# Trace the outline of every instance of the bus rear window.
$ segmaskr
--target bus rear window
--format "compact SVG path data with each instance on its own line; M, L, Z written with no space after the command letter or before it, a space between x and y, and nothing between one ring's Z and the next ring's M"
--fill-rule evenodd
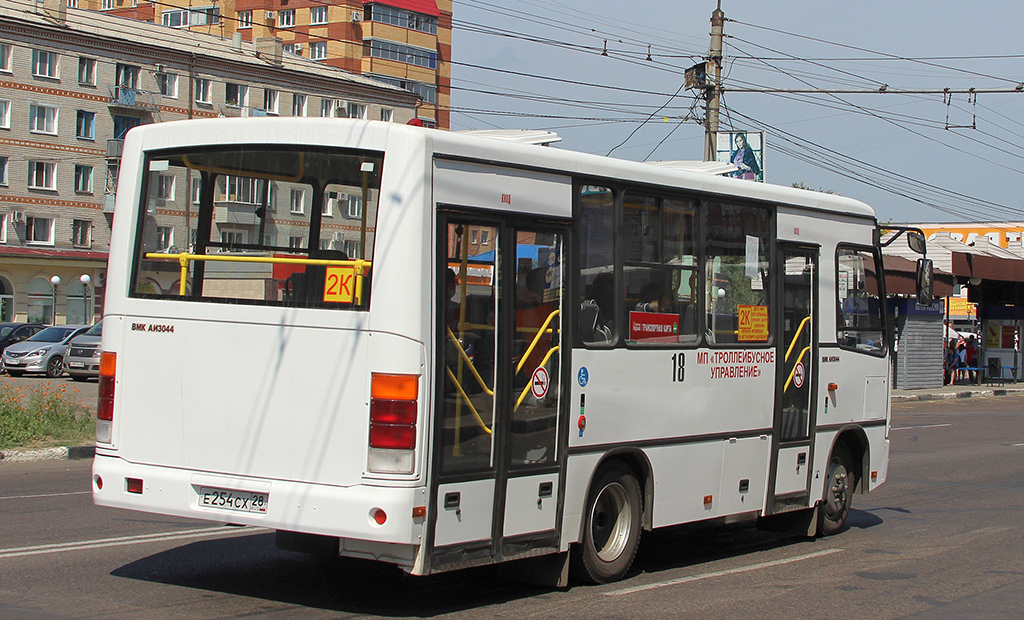
M374 240L383 159L381 153L317 150L300 147L233 146L225 148L150 153L145 162L131 291L133 297L182 298L201 301L346 309L368 309Z

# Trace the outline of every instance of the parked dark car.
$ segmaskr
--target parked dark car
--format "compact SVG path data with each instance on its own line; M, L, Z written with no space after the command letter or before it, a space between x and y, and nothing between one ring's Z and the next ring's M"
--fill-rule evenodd
M25 340L46 327L45 325L14 322L5 322L0 324L0 354L10 345Z
M60 377L63 373L63 361L70 341L76 336L88 330L90 326L63 325L47 327L26 340L15 344L9 345L0 358L0 363L10 376L16 377L26 373L43 373L52 378Z

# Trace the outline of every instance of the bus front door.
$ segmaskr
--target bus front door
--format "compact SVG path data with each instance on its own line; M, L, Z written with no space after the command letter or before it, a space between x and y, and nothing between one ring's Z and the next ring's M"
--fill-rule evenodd
M778 369L775 406L772 458L767 513L772 514L808 507L810 478L815 420L814 399L817 370L817 339L818 335L816 298L818 249L779 243L779 264L785 274L779 291L780 298L778 319L781 323L776 332L782 336L778 339L777 364Z
M434 454L432 569L478 564L557 549L562 476L560 446L565 439L559 433L565 413L561 387L566 349L561 347L566 234L562 227L520 225L511 218L491 218L445 213L440 224L439 290L439 335L444 342L435 361L438 388L433 448Z

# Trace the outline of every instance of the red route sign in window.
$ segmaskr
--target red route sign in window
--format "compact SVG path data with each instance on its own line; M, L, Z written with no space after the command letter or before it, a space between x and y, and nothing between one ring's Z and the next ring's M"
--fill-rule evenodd
M658 342L678 342L679 326L679 316L675 314L631 311L629 315L629 339L633 341Z

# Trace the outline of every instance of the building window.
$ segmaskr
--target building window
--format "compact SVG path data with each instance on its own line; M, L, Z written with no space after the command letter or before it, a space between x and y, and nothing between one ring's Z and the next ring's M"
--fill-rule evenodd
M55 220L52 218L28 217L26 220L26 229L25 242L31 244L36 244L53 245L54 241L54 228Z
M9 185L8 176L8 167L9 160L8 156L0 156L0 185L5 186Z
M101 5L101 10L111 10L115 8L115 0L102 0Z
M58 107L44 104L38 104L30 103L29 120L29 127L31 132L36 133L43 133L53 135L57 135Z
M191 182L192 183L191 190L191 198L192 204L197 205L201 203L202 189L202 185L201 178L193 178Z
M430 50L374 39L364 40L364 55L432 69L436 68L436 52Z
M288 43L290 44L283 44L282 46L282 50L284 53L295 54L295 46L296 45Z
M132 65L116 63L116 83L120 88L134 89L138 88L140 72L140 67Z
M12 72L12 46L9 44L0 44L0 72L4 72L8 73Z
M252 13L251 9L246 11L239 11L237 14L237 29L246 29L252 27Z
M170 98L177 98L178 94L178 75L171 73L157 73L155 77L160 95Z
M328 23L328 6L315 6L311 8L311 14L310 23L311 25L326 24Z
M5 129L10 129L11 100L0 99L0 128Z
M248 106L248 86L234 83L226 83L226 89L225 102L226 104L240 107L244 107Z
M346 200L347 204L347 210L346 214L349 219L357 219L361 217L362 205L362 198L358 195L348 195Z
M393 122L393 110L389 108L381 108L380 113L380 120L387 122Z
M304 214L304 190L298 189L292 189L290 192L290 213L295 214Z
M72 242L75 247L91 247L91 239L92 221L73 219L72 236Z
M155 191L157 198L165 200L173 200L175 191L175 176L167 174L156 175Z
M334 206L338 198L338 192L327 192L325 200L322 201L321 214L328 217L333 217Z
M314 42L310 43L310 59L315 60L322 60L327 58L327 43L322 41L320 42Z
M264 91L264 109L268 114L277 115L279 112L279 91L268 89Z
M195 100L197 103L212 104L211 93L211 80L204 78L195 78Z
M194 26L216 24L220 23L220 9L216 6L208 6L206 7L197 7L189 9L172 9L163 11L161 18L162 25L174 28L186 28L190 26Z
M432 84L419 82L378 74L364 74L369 77L405 89L409 90L418 95L427 103L436 103L436 85Z
M174 245L173 231L173 227L169 226L156 226L157 241L158 251L162 253L168 251Z
M79 193L93 193L93 179L94 175L92 166L75 164L75 191Z
M28 187L33 189L56 190L56 162L28 161Z
M369 17L370 21L388 24L431 34L437 34L437 18L435 17L388 6L374 4L369 7L370 13Z
M6 321L10 321L7 310L8 304L13 304L13 298L8 294L11 292L4 287L5 280L0 275L0 320ZM0 244L7 244L8 213L0 214Z
M278 11L278 28L287 28L295 26L295 9L287 9Z
M141 119L137 117L115 115L113 118L114 124L114 135L116 139L123 139L128 130L141 124Z
M95 140L95 113L78 109L76 124L76 137L82 139Z
M81 85L96 85L96 75L97 59L81 57L79 60L79 69L78 80Z
M59 77L59 55L53 52L38 50L33 50L32 55L32 72L34 76L40 77L53 78L55 79Z
M347 103L346 109L348 118L365 119L367 110L366 105L353 103Z
M294 94L293 97L292 116L302 117L306 116L307 106L307 99L306 95Z
M300 249L304 247L303 241L303 237L299 236L289 236L289 249Z
M321 117L332 117L336 116L338 105L338 101L334 99L321 99Z
M78 4L78 0L67 0L67 7L70 8L79 8Z

